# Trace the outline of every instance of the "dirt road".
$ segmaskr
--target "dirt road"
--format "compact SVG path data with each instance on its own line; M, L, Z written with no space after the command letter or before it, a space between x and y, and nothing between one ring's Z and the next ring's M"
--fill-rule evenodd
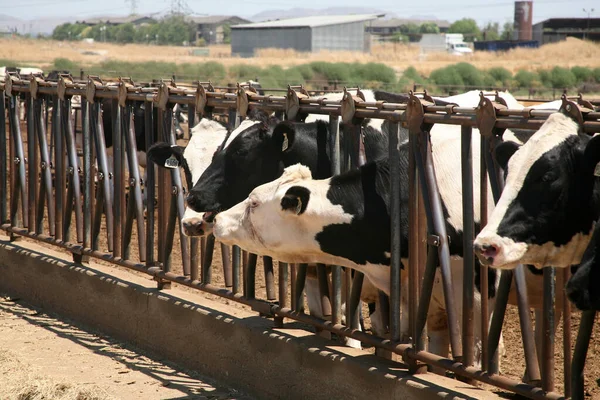
M241 394L233 389L207 382L204 378L147 354L141 354L137 349L108 337L94 333L18 300L0 296L0 400L23 399L67 399L90 400L127 399L241 399L248 400L252 398Z

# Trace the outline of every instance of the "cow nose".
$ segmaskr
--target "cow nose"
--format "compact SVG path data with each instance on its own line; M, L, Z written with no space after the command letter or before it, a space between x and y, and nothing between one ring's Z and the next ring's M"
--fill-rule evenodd
M479 257L481 262L489 265L493 264L493 260L497 255L500 249L496 246L491 244L474 244L474 250L475 254Z
M185 234L189 236L202 236L204 232L203 226L203 222L201 218L188 218L182 221L183 230Z

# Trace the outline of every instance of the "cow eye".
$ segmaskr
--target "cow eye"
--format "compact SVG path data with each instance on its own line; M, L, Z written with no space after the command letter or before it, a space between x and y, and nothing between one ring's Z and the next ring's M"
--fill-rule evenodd
M251 200L249 206L251 209L255 209L254 208L258 207L259 203L257 200Z
M556 181L556 174L552 171L550 171L543 175L542 180L544 182L553 182L555 179Z

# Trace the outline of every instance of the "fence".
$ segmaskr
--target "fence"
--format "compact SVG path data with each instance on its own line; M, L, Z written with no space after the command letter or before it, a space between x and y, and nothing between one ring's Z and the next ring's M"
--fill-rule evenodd
M200 82L193 88L179 88L163 81L158 87L141 87L124 78L108 85L96 77L89 77L87 83L75 83L70 76L61 76L58 82L47 82L33 75L28 81L10 73L1 85L0 120L0 227L14 238L23 236L66 248L78 263L91 256L154 276L160 290L175 282L247 305L264 316L275 317L275 326L284 326L284 317L310 324L321 330L350 337L401 356L411 372L423 373L425 364L450 371L465 380L483 382L531 398L558 399L564 397L554 391L554 317L556 284L568 280L568 271L544 268L544 343L539 368L533 338L523 267L502 272L492 321L488 321L487 268L481 267L483 349L482 371L473 366L474 259L471 246L475 234L473 211L472 127L478 127L481 134L481 205L486 205L488 180L497 201L503 184L490 152L506 128L538 129L552 111L508 109L499 97L481 96L479 107L438 106L429 95L410 93L405 104L366 102L357 88L355 96L346 91L341 102L312 98L300 87L289 87L285 96L263 96L248 87L237 86L235 94L221 91ZM342 285L342 269L332 266L332 293L328 293L324 266L317 267L322 299L330 305L331 322L301 312L307 265L278 263L278 287L276 291L272 259L265 262L266 299L256 298L256 255L249 255L243 264L240 249L234 245L230 262L224 263L225 288L212 284L211 265L214 237L201 246L198 239L184 236L179 225L183 274L172 272L172 258L177 221L181 221L184 210L184 190L179 172L148 167L146 183L141 181L137 165L132 102L144 102L146 147L159 140L176 144L172 124L172 108L176 103L189 105L189 127L194 126L200 115L210 118L217 110L229 114L229 127L236 127L250 109L262 109L292 118L299 112L329 115L334 163L332 173L339 173L344 166L359 166L360 128L354 125L356 135L343 135L348 142L340 144L338 116L347 124L354 124L365 118L381 118L391 121L389 154L391 169L392 235L389 340L356 330L362 274L355 274L352 284ZM435 123L461 125L462 150L464 266L463 322L458 323L450 274L449 244L433 165L429 132ZM409 245L408 282L410 343L400 343L400 178L398 140L400 123L409 129ZM497 373L498 343L513 278L516 286L525 359L531 381L541 387L509 379ZM436 267L440 264L448 316L452 360L425 351L425 325ZM563 297L564 316L565 396L583 397L583 369L594 313L584 314L571 366L569 304ZM580 118L585 133L600 132L599 111L582 115L577 103L594 106L582 100L564 97L564 107ZM112 101L113 174L108 165L101 102L104 98ZM73 95L82 97L82 161L79 160L71 112ZM19 112L21 95L25 97L26 133L22 136ZM99 251L102 222L106 225L108 252ZM346 326L342 325L341 291L347 292ZM139 255L131 253L135 221ZM158 202L148 201L145 218L142 201L142 184L146 196ZM481 225L485 226L487 208L481 207ZM288 286L291 286L291 307L288 303ZM239 277L243 271L242 289Z

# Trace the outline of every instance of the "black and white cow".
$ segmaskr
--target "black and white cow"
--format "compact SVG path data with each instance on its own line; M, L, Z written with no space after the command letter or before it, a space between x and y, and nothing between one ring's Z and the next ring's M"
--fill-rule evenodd
M389 294L390 233L389 199L389 166L386 158L374 163L369 163L356 170L327 179L313 180L311 171L301 164L288 167L279 179L255 188L248 198L230 209L219 213L215 218L214 233L217 239L226 243L236 243L248 251L269 255L276 259L289 262L317 262L346 266L362 272L379 289ZM455 160L460 157L460 127L440 127L435 141L434 162L451 239L452 247L452 277L455 290L457 311L462 314L462 231L462 218L461 193L460 176L456 174ZM429 350L437 354L447 355L449 346L445 305L438 276L428 316ZM407 259L408 252L408 144L400 145L401 152L402 234L402 258ZM480 318L480 300L477 292L475 318ZM477 342L480 342L480 324L475 321ZM473 149L478 148L478 139L475 134ZM491 283L495 289L496 279L492 276ZM478 180L479 173L477 168L473 177ZM472 161L477 165L478 152ZM477 221L479 206L475 205Z
M577 308L581 310L593 310L600 311L600 292L597 287L600 283L600 224L596 223L595 229L590 242L582 257L581 262L567 283L566 288L566 292L570 301L574 303Z
M559 112L552 114L537 132L522 147L506 141L497 147L496 158L506 172L506 184L497 206L490 216L488 224L479 234L474 242L474 249L481 262L495 268L513 268L519 263L532 265L538 268L546 266L563 267L579 264L591 237L593 228L600 215L600 192L599 179L593 174L600 157L600 136L591 137L580 132L580 126L569 117Z

